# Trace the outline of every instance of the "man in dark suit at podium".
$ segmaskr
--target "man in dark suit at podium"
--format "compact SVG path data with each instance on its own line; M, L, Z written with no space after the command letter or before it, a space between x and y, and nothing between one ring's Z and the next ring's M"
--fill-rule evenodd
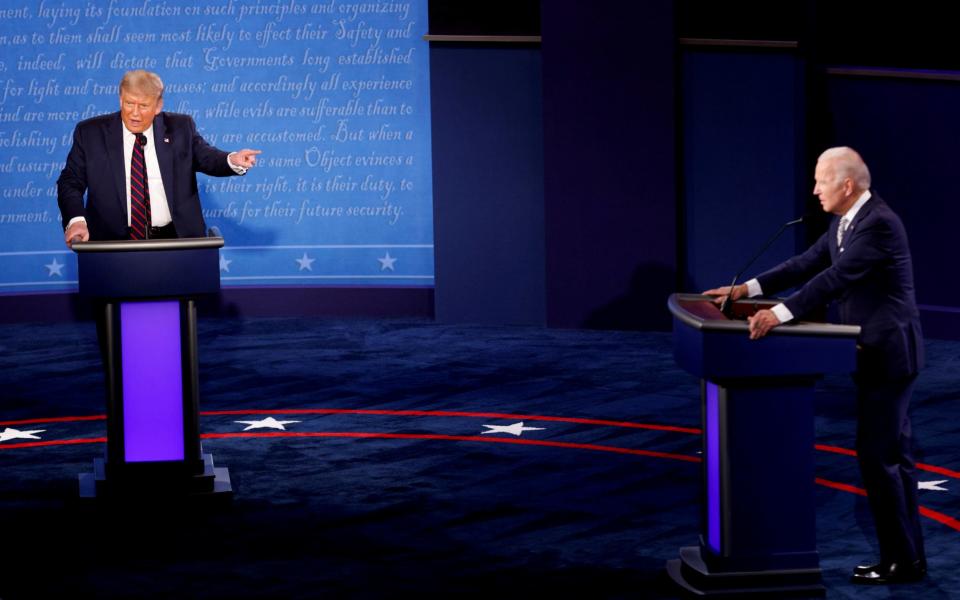
M774 327L835 301L841 323L861 326L856 373L858 423L857 450L859 465L876 526L880 550L880 563L856 567L851 579L856 583L879 584L915 581L925 576L926 566L917 495L917 478L911 448L912 435L908 409L914 383L924 360L923 341L915 298L911 255L902 221L870 187L870 172L858 153L848 147L830 148L821 155L816 166L814 194L818 196L824 211L835 215L827 232L807 250L744 284L708 290L705 294L738 298L772 293L798 286L798 290L772 309L758 311L749 321L751 339L761 338Z
M256 164L257 151L246 149L229 154L207 144L197 132L193 119L187 115L163 112L163 82L155 73L137 70L125 73L119 85L120 111L82 121L75 128L72 147L57 183L59 204L67 246L73 241L192 237L204 237L206 232L200 204L196 172L216 176L241 175Z

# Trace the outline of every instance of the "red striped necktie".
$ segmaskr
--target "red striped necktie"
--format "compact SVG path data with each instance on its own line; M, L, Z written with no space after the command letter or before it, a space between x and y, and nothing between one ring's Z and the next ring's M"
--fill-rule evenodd
M130 238L136 240L147 239L147 233L151 225L151 217L150 200L144 155L144 148L147 142L147 137L141 133L137 133L131 159L130 172L131 217L130 222Z

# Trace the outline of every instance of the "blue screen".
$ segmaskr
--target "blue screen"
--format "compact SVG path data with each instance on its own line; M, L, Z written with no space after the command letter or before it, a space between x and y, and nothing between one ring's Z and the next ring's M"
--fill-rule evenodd
M433 252L428 47L422 36L427 30L426 1L164 0L49 1L4 3L0 10L0 226L0 293L76 290L76 258L65 245L56 200L56 182L71 146L73 129L80 120L119 110L118 82L125 71L141 68L158 73L165 82L164 111L191 114L206 141L224 150L261 149L258 165L243 177L220 178L197 175L207 227L216 227L226 240L220 264L222 285L433 285Z

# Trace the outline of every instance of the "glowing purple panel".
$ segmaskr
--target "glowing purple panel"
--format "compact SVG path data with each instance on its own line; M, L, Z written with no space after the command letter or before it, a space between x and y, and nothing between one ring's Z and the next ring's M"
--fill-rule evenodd
M716 554L720 554L721 544L721 506L720 473L720 442L718 385L707 381L706 386L705 416L707 491L707 540L709 548Z
M180 309L178 300L155 302L125 302L120 304L120 319L124 440L125 462L184 460L184 444L180 328Z

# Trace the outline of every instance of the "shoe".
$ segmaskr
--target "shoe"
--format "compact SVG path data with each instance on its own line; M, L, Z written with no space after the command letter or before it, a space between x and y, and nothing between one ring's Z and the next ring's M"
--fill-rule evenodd
M926 573L925 561L920 560L913 563L892 563L888 565L862 565L855 568L851 580L854 584L880 585L915 582L922 580Z
M859 565L855 567L853 571L855 575L862 575L872 571L879 571L884 569L887 567L882 563L877 563L875 564ZM925 558L918 561L919 564L919 569L924 576L927 571L927 566Z

